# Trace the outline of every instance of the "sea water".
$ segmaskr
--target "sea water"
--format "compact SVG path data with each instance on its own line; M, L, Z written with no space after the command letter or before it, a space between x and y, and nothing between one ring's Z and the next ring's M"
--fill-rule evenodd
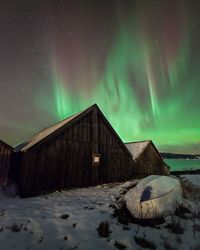
M167 164L168 165L169 165L171 169L169 170L173 171L177 171L190 170L200 169L200 160L198 159L164 159L164 160Z

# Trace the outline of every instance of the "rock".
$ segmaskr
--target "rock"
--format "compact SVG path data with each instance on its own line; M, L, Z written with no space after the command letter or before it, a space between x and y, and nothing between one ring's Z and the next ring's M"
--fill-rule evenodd
M68 240L68 236L64 236L64 239L65 241Z
M63 219L68 219L69 215L70 214L64 214L59 217Z
M97 229L98 232L101 237L110 237L108 236L112 233L109 228L109 224L108 221L104 221L100 223Z
M138 219L151 219L160 218L170 214L174 214L176 210L183 202L182 189L180 183L177 179L171 177L154 175L150 175L139 182L135 188L129 190L125 196L126 206L129 211L132 215L134 217Z
M122 250L126 249L128 247L123 243L121 242L116 240L114 246L119 249Z
M140 237L135 236L134 238L136 243L141 247L143 248L156 249L156 247L154 243L150 241L147 240L147 239Z
M10 229L11 231L16 233L21 231L21 230L23 226L23 224L20 225L20 226L15 223L10 227Z

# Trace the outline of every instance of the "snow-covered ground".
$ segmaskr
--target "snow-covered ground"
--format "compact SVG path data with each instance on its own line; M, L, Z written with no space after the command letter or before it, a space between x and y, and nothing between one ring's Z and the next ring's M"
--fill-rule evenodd
M200 209L200 201L185 200L186 205L192 209L192 213L186 214L183 216L168 216L165 222L159 225L152 227L148 226L144 227L137 224L129 223L125 226L119 222L117 217L113 217L114 209L112 205L115 203L117 197L120 197L133 182L124 183L101 185L94 187L78 189L74 189L67 191L58 192L33 198L21 199L19 197L11 198L0 195L0 250L15 249L46 249L50 250L79 249L83 250L114 249L142 249L147 246L151 249L200 249L200 215L198 215L198 209ZM111 234L107 237L101 237L98 232L97 229L102 221L108 221ZM200 183L200 175L195 175L195 183ZM191 180L192 177L184 176L184 181Z

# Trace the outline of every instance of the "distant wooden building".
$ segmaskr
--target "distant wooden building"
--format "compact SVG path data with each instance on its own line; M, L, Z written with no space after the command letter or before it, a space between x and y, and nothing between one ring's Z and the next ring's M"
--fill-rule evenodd
M84 187L111 182L124 181L133 178L135 162L131 154L96 104L83 111L74 115L50 127L44 129L16 148L16 154L18 165L18 173L17 180L20 191L22 197L33 196L54 190L65 189L71 187Z
M133 157L133 158L136 162L136 170L135 175L139 177L140 178L150 175L168 175L170 174L170 170L168 165L164 162L160 154L155 146L151 140L147 140L149 141L143 141L133 142L127 143L125 144L131 153Z
M0 140L0 185L2 185L4 186L8 184L9 178L12 172L11 169L11 163L13 155L13 148L11 146L4 142Z

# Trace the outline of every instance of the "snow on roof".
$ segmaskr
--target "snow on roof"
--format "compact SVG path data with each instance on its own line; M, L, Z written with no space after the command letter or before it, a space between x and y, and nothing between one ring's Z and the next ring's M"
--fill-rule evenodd
M7 143L1 140L0 139L0 144L1 144L12 149L14 148Z
M15 148L16 151L22 151L22 152L26 151L31 147L46 137L51 134L55 131L62 127L64 125L68 123L85 111L86 110L84 110L69 117L49 127L43 129L39 132L35 134L30 138L26 141Z
M141 141L135 142L125 143L126 146L132 155L135 160L144 150L150 142L149 140L147 141Z

